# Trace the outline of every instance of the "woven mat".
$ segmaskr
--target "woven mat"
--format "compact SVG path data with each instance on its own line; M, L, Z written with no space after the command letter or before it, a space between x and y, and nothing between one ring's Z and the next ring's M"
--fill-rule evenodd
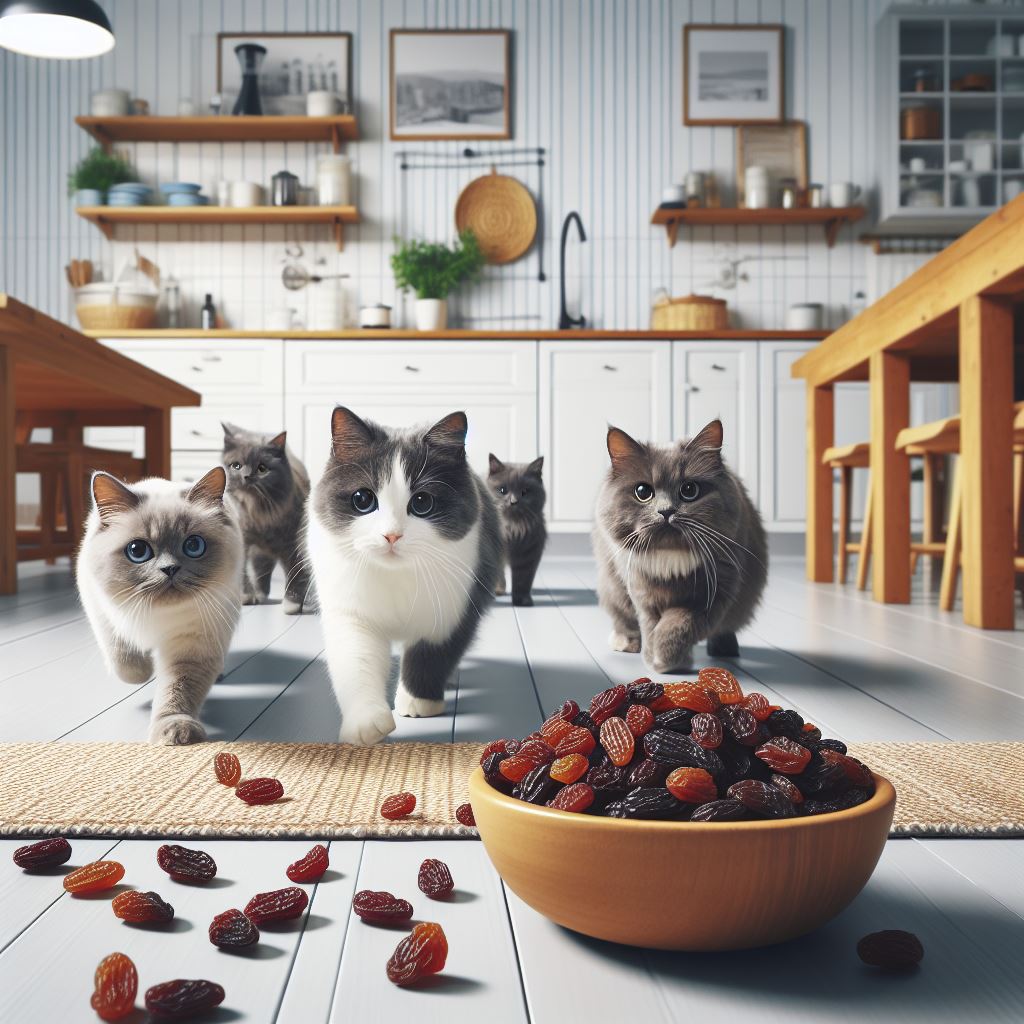
M54 834L169 838L195 836L267 838L381 838L472 837L476 832L455 822L454 809L467 799L465 781L479 759L480 744L388 743L369 748L334 745L242 743L170 748L128 743L26 743L0 746L0 835ZM854 745L850 751L894 783L898 796L893 836L1024 836L1024 788L1017 783L1024 775L1024 743L876 743ZM282 779L286 797L273 805L248 807L213 779L212 756L225 748L236 752L248 777L266 775ZM415 814L402 821L388 822L378 814L383 797L407 789L418 796Z

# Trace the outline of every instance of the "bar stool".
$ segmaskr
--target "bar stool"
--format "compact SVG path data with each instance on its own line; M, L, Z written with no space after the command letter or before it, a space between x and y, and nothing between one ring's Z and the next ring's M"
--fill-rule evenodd
M852 445L830 447L823 453L822 463L840 471L840 496L838 518L837 577L840 584L846 582L848 555L858 553L857 588L863 590L866 586L868 558L870 554L872 505L871 483L869 478L866 503L860 543L849 542L849 531L851 516L853 470L857 468L868 468L870 463L870 445L866 443L857 443Z

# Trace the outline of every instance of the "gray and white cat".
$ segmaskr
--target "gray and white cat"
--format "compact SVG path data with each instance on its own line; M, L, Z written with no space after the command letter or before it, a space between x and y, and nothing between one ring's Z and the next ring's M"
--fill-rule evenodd
M610 427L606 442L612 464L599 494L592 540L598 563L600 603L614 621L609 643L617 651L642 652L650 669L664 673L690 668L694 644L706 638L710 657L738 656L735 633L751 620L765 585L768 559L766 538L761 519L741 482L725 465L721 457L722 423L715 419L691 439L667 447L637 442L622 430Z
M511 572L512 605L517 606L531 606L533 602L531 594L533 582L546 544L547 534L544 518L546 495L542 479L543 455L528 464L506 463L489 453L489 473L487 482L494 494L500 514L505 545L504 558ZM504 564L495 593L502 595L506 593Z
M228 494L234 505L245 543L244 604L260 604L268 599L273 570L279 562L286 573L283 612L288 615L301 613L311 581L302 546L305 529L306 503L310 489L308 473L300 460L287 447L285 430L273 437L248 430L223 422L224 438L222 461L228 476Z
M88 518L75 572L81 601L109 670L125 682L139 684L156 675L149 734L150 743L170 745L198 742L207 737L198 715L208 692L221 670L239 616L243 545L240 529L223 500L226 472L218 465L190 488L154 477L129 486L100 471L92 479L94 506Z
M321 478L313 488L309 503L308 544L321 610L328 667L342 715L341 742L375 744L396 727L386 695L392 641L404 647L394 711L406 717L430 717L443 712L445 687L474 636L481 617L491 603L500 562L501 543L497 513L486 486L466 463L466 415L455 411L427 429L397 430L363 420L347 408L337 407L332 414L332 452Z

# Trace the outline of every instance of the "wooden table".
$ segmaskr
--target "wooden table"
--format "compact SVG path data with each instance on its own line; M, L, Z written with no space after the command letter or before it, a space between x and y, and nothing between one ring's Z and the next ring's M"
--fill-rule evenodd
M873 595L879 601L904 604L910 600L910 476L907 456L895 450L896 434L909 423L909 380L948 380L960 383L964 618L967 623L984 628L1013 629L1014 619L1014 544L1011 502L1014 345L1013 304L1024 299L1024 195L989 216L864 312L832 334L793 365L793 375L807 379L807 516L806 569L809 580L832 581L832 471L820 461L823 451L833 443L835 382L866 379L870 381L871 471L873 478Z
M104 346L98 342L0 292L0 595L17 592L15 450L18 440L26 440L33 427L53 427L65 439L80 438L84 426L142 426L145 431L145 461L147 475L170 476L170 411L173 406L197 406L201 400L197 393Z

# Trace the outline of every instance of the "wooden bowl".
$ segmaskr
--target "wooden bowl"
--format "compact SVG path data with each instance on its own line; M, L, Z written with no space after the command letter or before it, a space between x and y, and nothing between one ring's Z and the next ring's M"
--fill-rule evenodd
M585 935L635 946L691 951L738 950L786 941L818 928L845 908L863 888L875 868L887 838L895 806L895 790L887 780L875 774L876 792L867 802L849 810L807 818L726 823L694 823L616 819L558 811L507 797L490 786L478 768L469 780L470 800L484 847L504 882L525 902L552 921Z

